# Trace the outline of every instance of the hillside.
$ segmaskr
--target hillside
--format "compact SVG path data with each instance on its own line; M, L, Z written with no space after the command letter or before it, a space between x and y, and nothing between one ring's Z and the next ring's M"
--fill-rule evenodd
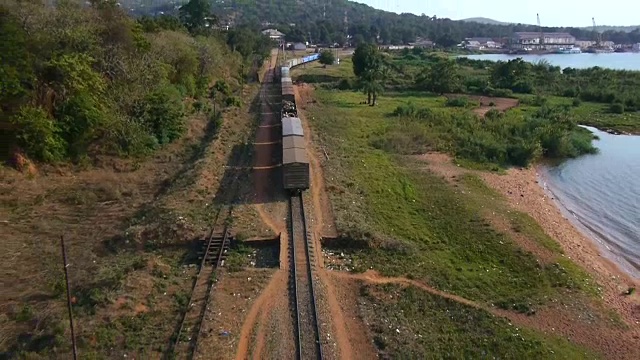
M516 24L508 24L485 18L473 18L459 21L433 16L420 16L412 14L399 14L376 9L367 5L345 0L332 0L330 7L317 0L284 0L280 1L262 0L227 0L212 3L212 10L223 22L233 24L246 24L256 27L275 27L287 35L286 41L310 41L316 43L345 43L347 33L351 38L351 44L367 41L388 44L401 44L415 41L416 37L428 38L445 47L456 45L467 37L489 37L496 38L507 37L516 31L539 31L536 25ZM137 14L158 14L161 10L165 13L175 11L175 6L184 0L159 1L152 7L140 7L140 0L125 0L125 7ZM640 42L640 30L632 32L624 31L605 31L604 36L605 40L611 40L617 43L633 43ZM595 38L591 28L570 28L544 27L544 32L565 31L582 40L591 40ZM345 24L345 12L348 18Z
M488 18L480 17L474 17L472 18L462 19L459 21L469 22L473 22L482 24L499 25L509 25L510 23L503 22Z

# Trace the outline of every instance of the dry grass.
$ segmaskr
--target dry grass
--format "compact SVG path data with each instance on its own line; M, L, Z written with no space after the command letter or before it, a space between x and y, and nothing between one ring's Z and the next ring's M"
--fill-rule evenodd
M121 357L125 353L143 358L156 357L164 350L177 325L184 298L190 288L194 269L185 265L192 248L192 239L200 237L211 224L212 214L225 204L214 204L213 198L223 178L226 162L233 144L249 138L254 121L248 106L226 112L223 128L216 135L203 114L190 119L187 136L146 160L99 159L91 168L57 167L41 167L35 175L26 175L8 168L0 168L0 222L3 250L0 254L0 273L3 280L0 295L0 358L13 354L23 357L67 358L70 352L59 241L61 235L65 236L70 265L69 269L79 346L85 356ZM245 104L250 105L256 95L257 85L244 93Z

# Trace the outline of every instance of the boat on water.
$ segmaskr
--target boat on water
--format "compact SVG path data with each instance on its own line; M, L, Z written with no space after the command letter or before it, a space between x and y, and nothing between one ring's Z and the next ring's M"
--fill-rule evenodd
M560 48L555 52L558 54L581 54L582 52L580 48L572 47L569 47L565 48Z

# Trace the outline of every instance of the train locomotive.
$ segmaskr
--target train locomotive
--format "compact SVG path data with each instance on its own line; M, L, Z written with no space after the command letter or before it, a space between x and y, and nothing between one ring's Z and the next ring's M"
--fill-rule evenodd
M281 108L281 127L282 131L281 135L282 155L282 177L284 189L293 193L297 193L308 189L310 184L310 171L309 162L306 151L306 145L302 123L298 116L293 84L290 73L292 68L310 62L318 60L320 54L313 54L302 58L292 59L285 62L284 66L278 69L280 76L282 101Z

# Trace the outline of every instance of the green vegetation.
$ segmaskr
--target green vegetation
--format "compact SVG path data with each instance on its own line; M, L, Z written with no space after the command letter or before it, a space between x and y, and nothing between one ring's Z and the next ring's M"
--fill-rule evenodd
M333 52L329 50L322 50L320 54L319 63L325 65L333 65L335 62L335 56Z
M423 170L420 163L394 154L422 153L431 148L453 152L458 144L449 137L454 128L441 132L438 127L446 123L458 121L454 113L467 110L445 107L445 98L393 93L381 98L378 107L359 106L361 94L321 89L315 92L320 104L313 111L313 126L332 152L328 166L332 176L328 184L339 228L347 240L344 246L355 246L355 267L362 270L372 267L390 276L408 276L425 281L439 289L484 302L528 312L558 294L585 282L584 274L571 271L558 272L556 264L541 265L533 255L523 251L506 235L495 231L481 215L486 211L499 210L500 202L495 200L470 201L469 192L473 187L462 183L464 192L457 191L440 178ZM538 229L522 228L522 233L536 239ZM414 103L419 115L410 116L414 110L404 108L406 103ZM392 116L394 110L406 112L400 117ZM479 121L475 126L478 131L483 128Z
M213 12L224 20L233 19L236 24L260 24L266 21L287 35L286 41L313 41L323 44L337 43L343 44L347 41L344 25L345 10L349 17L349 35L353 36L352 42L356 44L378 41L383 44L405 44L415 41L417 36L433 40L441 47L453 47L468 37L486 37L499 38L507 36L516 31L540 32L536 25L515 24L495 25L480 24L473 22L455 21L430 14L417 15L405 13L401 14L379 10L360 3L344 0L333 0L330 4L313 0L283 0L279 1L265 0L242 1L237 0L229 2L213 2ZM630 44L640 42L640 29L629 32L608 30L602 36L604 40L611 40L617 43ZM558 31L569 32L578 39L595 40L595 35L591 28L571 28L543 27L544 32ZM171 4L160 5L156 7L152 7L146 11L170 11Z
M547 335L531 330L519 328L502 318L498 318L482 310L458 303L452 300L430 294L414 287L402 287L395 285L364 286L362 293L375 307L362 309L365 315L365 320L370 323L374 333L374 341L380 352L394 358L441 358L445 359L476 358L542 359L551 358L567 359L590 358L598 356L559 337Z
M375 107L378 95L384 92L385 82L388 77L388 69L383 62L383 58L376 46L369 44L361 44L355 51L352 58L353 71L358 80L359 87L367 94L367 104Z
M0 97L2 160L20 152L35 160L44 162L79 161L100 154L131 156L144 155L181 137L187 128L187 118L191 113L210 112L211 94L210 87L216 81L230 83L232 87L219 104L238 105L230 95L239 91L238 83L269 53L270 41L258 33L242 27L227 35L209 29L215 20L208 11L208 2L193 0L180 9L181 21L167 16L156 19L143 18L138 22L128 16L113 2L94 2L89 7L73 2L58 2L55 7L12 0L0 6L0 41L3 45L0 54Z

